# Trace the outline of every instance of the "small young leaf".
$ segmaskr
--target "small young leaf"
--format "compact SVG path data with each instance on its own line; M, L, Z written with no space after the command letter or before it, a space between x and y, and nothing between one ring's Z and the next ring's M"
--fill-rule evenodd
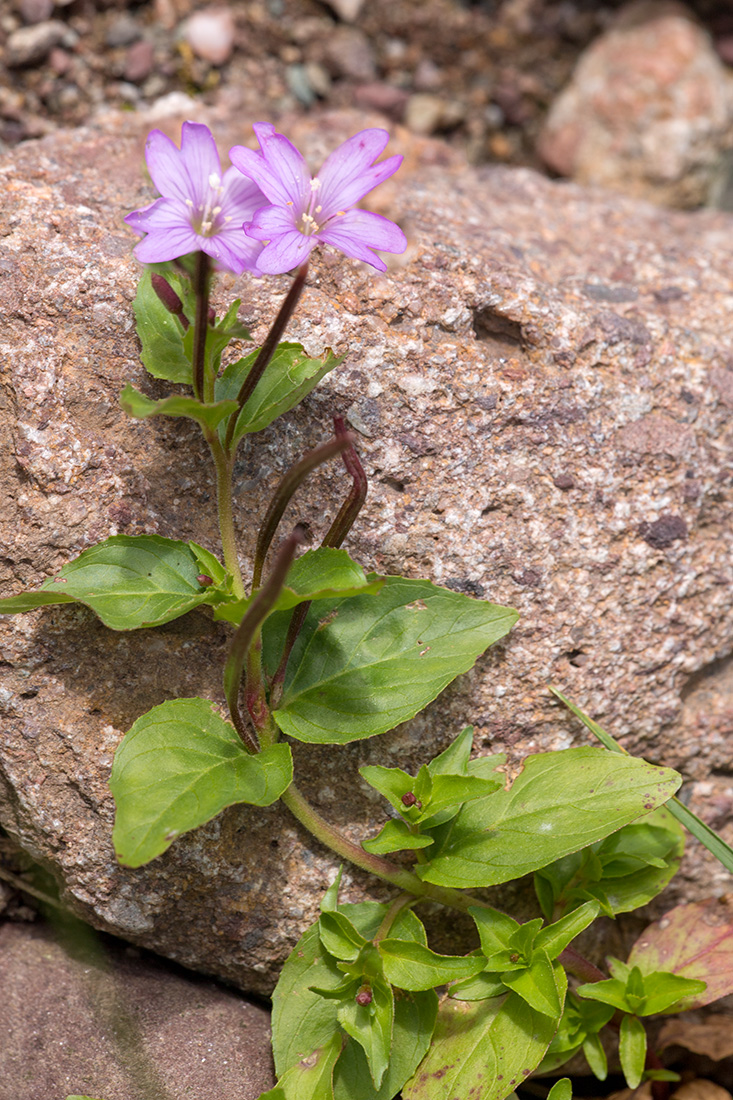
M548 1093L546 1100L572 1100L572 1086L569 1078L564 1078L555 1082Z
M408 991L424 991L457 980L475 976L485 967L485 959L480 956L446 956L437 954L424 945L409 941L388 938L378 943L378 950L383 962L385 976L392 985Z
M504 635L518 618L515 611L472 599L423 581L388 576L381 590L374 595L320 601L312 606L290 658L282 703L273 716L284 733L302 741L320 743L342 743L383 733L413 716L437 696L456 676L468 670L488 646ZM285 625L276 613L267 620L263 630L263 657L267 670L272 674L279 664Z
M204 404L190 396L174 395L158 400L150 399L127 383L120 395L120 403L125 412L132 417L142 419L153 416L166 415L173 417L186 417L194 420L203 426L213 431L221 421L238 408L235 401L221 401L211 404Z
M678 787L682 778L671 769L655 767L633 757L621 756L597 749L583 747L530 756L509 790L498 791L487 799L467 804L445 828L439 852L429 863L415 870L424 881L446 886L477 887L493 885L519 877L598 840L663 803Z
M321 901L320 908L322 913L335 912L338 910L338 897L343 871L343 865L341 865L335 879L328 888Z
M503 912L487 907L474 906L468 909L476 924L480 939L482 952L486 958L491 958L500 953L509 950L511 938L520 927L518 922Z
M356 998L349 1002L341 1002L337 1008L337 1019L344 1031L361 1046L364 1051L375 1088L379 1089L388 1066L392 1040L392 1033L394 1014L394 995L390 985L382 978L378 977L372 980L370 989L371 1003L361 1004Z
M336 959L352 962L356 960L367 941L355 928L343 913L336 911L327 911L322 913L318 923L321 942L326 951Z
M638 1018L632 1015L624 1015L621 1021L619 1037L619 1053L622 1069L629 1088L635 1089L640 1083L643 1075L647 1044L645 1027Z
M457 1000L468 1001L479 1001L497 997L507 992L507 988L496 974L483 972L474 977L462 981L451 987L449 995Z
M405 850L415 850L429 847L433 842L431 837L425 835L412 833L407 823L401 820L389 819L375 837L362 841L362 847L368 852L375 854L382 854Z
M183 302L185 314L192 323L195 315L195 303L190 280L186 278L172 262L147 265L139 282L133 306L136 318L136 329L142 345L141 358L146 369L152 376L176 383L192 384L191 360L185 353L183 344L185 332L182 324L164 305L153 289L151 281L152 274L158 273L164 277Z
M684 978L677 975L664 972L654 972L644 976L645 1002L643 1015L652 1015L672 1011L680 1011L679 1004L687 1005L691 999L698 996L706 991L706 982L698 980Z
M577 935L590 925L597 916L600 908L597 902L588 902L548 927L540 931L536 940L536 946L544 950L551 959L555 960Z
M268 366L238 418L233 438L235 443L246 434L262 430L278 417L296 406L317 384L329 372L343 361L344 356L335 356L328 348L323 358L310 358L299 343L280 343ZM215 397L219 401L237 397L259 354L259 348L247 356L229 365L217 380Z
M402 801L404 794L412 793L416 778L400 768L389 768L379 765L364 765L359 769L359 773L371 787L375 789L387 799L394 809L400 812L404 812L407 804Z
M333 1100L333 1078L334 1068L342 1049L342 1037L336 1032L323 1047L315 1050L288 1070L274 1088L261 1095L257 1100Z
M368 579L360 566L350 558L345 550L323 547L307 551L293 563L288 573L285 585L281 591L272 611L289 611L301 602L335 598L339 596L366 595L379 592L384 580L373 575ZM215 610L214 619L222 619L239 624L252 601L252 597L220 606Z
M532 1008L536 1011L552 1017L556 1020L561 1017L567 985L565 972L560 964L553 965L545 953L537 950L533 956L530 966L525 969L515 970L501 974L502 982L520 996Z
M733 909L726 898L695 902L674 908L659 921L649 926L635 943L629 956L629 964L638 966L644 975L657 971L669 972L680 977L706 982L706 990L685 997L676 1010L701 1007L733 992Z
M592 983L581 984L575 991L581 997L597 1001L627 1013L632 1010L626 998L626 982L617 978L612 978Z
M582 1050L591 1071L600 1081L605 1081L608 1073L608 1065L606 1053L602 1043L597 1033L590 1033L584 1039L582 1045Z
M119 861L126 866L139 867L165 851L176 837L209 821L227 806L242 802L265 807L275 801L292 782L292 761L289 747L278 743L253 756L246 752L234 728L222 720L207 700L195 698L166 701L139 718L122 740L115 755L109 784L117 807L113 839Z
M469 1097L473 1100L502 1100L535 1069L541 1060L557 1026L557 1020L536 1012L513 992L503 998L473 1003L449 999L441 1005L433 1043L415 1075L403 1089L403 1100L452 1100Z

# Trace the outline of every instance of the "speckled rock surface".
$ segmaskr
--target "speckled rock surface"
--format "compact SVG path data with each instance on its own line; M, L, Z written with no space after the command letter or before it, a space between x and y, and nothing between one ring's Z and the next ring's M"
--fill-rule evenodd
M354 775L360 763L383 762L415 768L470 721L482 751L507 751L514 765L525 753L586 742L584 732L551 700L545 685L554 682L637 752L682 769L694 808L730 833L733 620L731 616L733 432L731 218L719 213L669 213L616 195L548 181L528 171L469 169L440 143L411 139L399 130L393 147L407 153L403 171L374 196L378 210L400 220L412 244L385 277L331 253L319 260L291 334L313 350L350 347L349 359L308 400L243 451L237 470L237 523L249 536L283 468L329 434L330 415L343 412L354 427L371 484L371 497L348 547L367 567L417 576L518 608L522 617L515 631L421 717L378 741L333 749L296 745L296 767L313 802L358 840L382 823L384 810ZM43 579L89 544L114 532L156 532L216 546L212 478L194 428L180 422L130 422L116 398L125 378L158 394L139 364L130 306L137 272L121 216L151 197L141 174L142 120L117 116L99 126L24 145L2 163L0 286L4 364L2 423L2 592L12 594ZM110 842L114 807L106 785L115 746L136 717L168 696L199 694L221 701L220 672L228 632L197 612L153 632L112 634L83 610L63 607L1 621L0 824L66 882L66 897L86 919L185 963L257 990L270 990L280 962L310 919L337 864L280 809L234 808L135 872L116 866ZM315 160L366 123L363 116L335 115L283 127ZM335 466L316 478L289 513L320 530L344 484ZM716 865L693 850L674 896L698 897L730 888ZM282 277L241 286L244 321L270 318L288 282ZM246 134L242 120L209 117L225 149ZM345 896L358 900L371 886L358 872L345 878Z
M618 14L614 25L592 43L581 56L569 84L553 103L540 135L538 149L542 158L553 170L580 183L601 184L642 198L684 208L716 202L728 176L727 155L733 143L733 80L715 50L709 34L700 26L691 10L673 0L643 0L630 4Z
M47 926L0 922L0 962L3 994L0 1004L0 1100L55 1100L73 1094L117 1100L253 1100L274 1083L269 1045L269 1014L265 1009L244 1000L235 992L191 975L108 939L98 939L91 930L75 927L60 935Z

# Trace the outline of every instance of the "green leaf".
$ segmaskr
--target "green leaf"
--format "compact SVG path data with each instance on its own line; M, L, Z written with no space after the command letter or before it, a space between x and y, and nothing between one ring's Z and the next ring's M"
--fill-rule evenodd
M343 873L343 865L341 865L336 877L329 887L321 900L320 909L322 913L333 912L337 911L339 907L338 900L338 896Z
M713 830L691 811L675 796L667 804L668 811L698 840L714 855L729 872L733 873L733 849ZM626 754L626 750L578 707L569 700L557 689L551 686L550 691L583 722L586 727L600 740L609 751Z
M436 1021L439 998L433 990L421 993L404 994L395 1000L395 1010L392 1034L392 1047L388 1066L379 1089L374 1089L363 1049L353 1041L348 1042L337 1064L334 1079L334 1100L393 1100L405 1082L412 1074L428 1050Z
M653 1015L671 1011L679 1011L678 1006L682 1003L688 1003L691 997L695 997L706 991L706 982L700 980L688 979L672 974L664 972L654 972L644 977L645 999L645 1005L643 1015Z
M400 768L389 768L379 765L365 765L359 768L359 773L371 787L383 795L397 812L404 812L406 808L402 800L403 795L409 792L414 794L415 777Z
M629 956L629 964L638 966L645 976L658 971L668 972L683 978L705 982L706 988L695 993L689 992L675 1010L698 1008L733 993L733 910L725 898L692 903L676 907L646 929L635 943Z
M572 1086L569 1078L562 1078L554 1083L547 1095L546 1100L572 1100Z
M150 399L127 383L120 395L120 403L125 412L132 417L141 419L161 415L190 418L213 431L221 421L237 408L236 401L222 401L212 404L204 404L189 396L174 395L158 400Z
M58 575L45 581L39 590L0 601L0 614L24 612L42 606L74 602L84 604L94 611L106 626L116 630L127 630L160 625L181 616L199 605L214 602L222 596L215 587L205 587L199 582L201 548L192 544L166 539L156 535L127 536L116 535L87 549L76 559L64 566Z
M474 600L423 581L388 576L382 589L374 595L320 601L311 607L290 659L282 703L274 717L285 734L306 742L341 743L380 734L409 719L436 697L457 675L468 670L483 651L512 627L517 612ZM279 663L286 624L277 613L268 619L263 630L265 666L272 674Z
M195 316L195 301L191 283L172 262L147 265L139 282L133 306L136 318L136 329L142 345L141 358L146 369L152 376L176 383L192 384L191 360L184 352L184 329L180 321L168 311L152 288L151 275L157 273L163 276L182 300L186 316L192 323Z
M556 959L580 932L589 926L597 916L600 908L597 902L588 902L548 927L540 931L536 940L536 946L544 950L548 955L550 959Z
M334 989L343 983L344 975L320 941L318 925L314 924L301 938L285 963L273 996L273 1049L277 1073L280 1077L293 1065L329 1040L337 1025L337 1001L328 1000L313 992L311 987ZM387 906L370 902L340 905L339 912L345 915L364 938L369 941L375 936L387 911ZM412 912L405 910L398 915L392 927L393 933L401 938L423 943L427 940L422 924Z
M619 1053L622 1069L629 1088L635 1089L640 1083L643 1075L647 1044L645 1027L637 1017L625 1014L621 1021L619 1037Z
M339 1004L337 1008L337 1019L344 1031L361 1046L365 1053L371 1078L376 1089L379 1089L388 1066L392 1040L392 1031L394 1015L394 995L390 985L382 978L377 977L371 981L371 992L372 1000L370 1004L361 1004L355 999Z
M598 1034L592 1033L586 1036L582 1044L582 1050L589 1067L596 1078L602 1081L606 1079L608 1072L608 1064L605 1050Z
M531 964L525 969L515 970L501 974L502 982L520 996L535 1011L551 1016L555 1020L559 1020L562 1013L567 984L565 972L559 962L553 966L545 952L539 951L534 953Z
M509 790L498 791L487 799L466 805L445 828L440 849L430 863L415 869L426 882L455 887L476 887L493 885L519 877L598 840L653 809L666 800L681 783L680 775L670 769L655 767L632 757L620 757L602 750L584 747L531 756Z
M330 1040L323 1046L311 1052L308 1056L291 1067L273 1089L261 1095L258 1100L333 1100L333 1071L342 1049L342 1036L335 1032Z
M581 997L597 1001L615 1008L623 1012L630 1012L631 1008L626 997L626 982L616 978L612 978L592 983L586 983L577 987L576 993Z
M289 746L277 743L256 755L248 755L233 727L221 719L207 700L195 698L166 701L138 719L123 739L115 755L110 782L117 809L113 840L119 861L126 866L139 867L165 851L176 837L209 821L226 807L238 803L268 806L286 790L292 780L292 762Z
M343 913L336 911L327 911L322 913L318 923L321 942L327 952L338 960L355 961L361 950L367 942Z
M472 1001L484 1000L496 997L506 993L507 988L497 975L484 972L458 983L450 989L449 995L457 1000Z
M368 579L362 568L344 550L322 547L305 553L293 563L288 573L285 585L277 599L273 611L286 611L305 601L328 599L339 596L366 595L378 592L383 584L382 579L373 575ZM239 624L252 601L251 597L228 604L217 609L213 617Z
M477 975L485 966L485 959L479 956L446 956L437 954L425 945L393 938L386 938L378 944L378 950L383 962L385 976L392 985L408 991L424 991L454 981Z
M512 993L504 998L472 1003L449 999L442 1004L432 1045L414 1077L403 1088L403 1100L454 1100L458 1097L474 1100L502 1100L537 1067L557 1027L557 1021L532 1009L516 994Z
M362 842L362 847L368 852L375 854L382 854L405 850L415 850L429 847L434 842L430 836L412 833L407 823L401 820L389 819L376 836Z
M238 418L233 438L234 444L246 434L262 430L278 417L296 406L317 384L329 372L343 361L344 356L335 356L329 348L323 358L310 358L300 343L281 343ZM257 350L229 365L216 382L216 401L236 399L261 350Z

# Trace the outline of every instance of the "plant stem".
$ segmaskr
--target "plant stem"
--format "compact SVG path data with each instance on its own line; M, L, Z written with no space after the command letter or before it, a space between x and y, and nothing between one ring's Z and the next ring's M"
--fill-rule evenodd
M265 560L269 547L282 517L292 497L307 476L319 466L346 450L351 445L351 437L347 435L330 441L311 451L285 474L276 489L270 505L261 525L254 554L252 587L253 591L259 587Z
M593 983L607 979L607 975L588 960L583 957L574 947L566 947L558 959L568 972L588 983Z
M196 255L193 283L196 302L193 355L193 387L196 398L200 401L205 400L205 351L208 326L210 260L206 253L199 251Z
M368 489L368 482L354 445L351 441L349 446L342 454L342 460L346 469L352 480L352 487L321 544L325 547L340 548L364 504ZM349 438L344 418L336 415L333 419L336 438Z
M226 453L215 430L205 433L209 445L216 471L217 507L220 533L225 567L232 576L232 587L234 595L239 599L245 598L245 590L239 562L233 518L232 479L234 455Z
M417 897L431 900L466 912L472 905L486 907L487 903L452 888L438 886L424 882L411 872L381 857L369 853L346 837L324 819L309 803L293 782L281 797L298 821L322 843L343 858L347 859L359 867L393 884L401 890Z
M242 673L262 624L278 598L298 546L304 542L302 530L297 526L279 551L267 581L252 601L234 636L225 668L224 679L226 698L232 720L241 736L244 724L239 705L239 696ZM264 708L263 720L269 718L260 677L257 709ZM249 696L254 685L249 683L247 703L250 714L255 703ZM259 720L256 724L259 729Z
M408 893L402 893L392 900L375 936L372 942L376 945L384 939L388 937L392 926L396 918L403 909L413 906L417 902L415 896Z
M308 269L308 260L297 271L290 289L261 348L260 352L241 388L237 397L239 411L232 415L229 421L225 442L225 450L230 450L238 416L249 399L270 362L286 326L296 307L304 288Z

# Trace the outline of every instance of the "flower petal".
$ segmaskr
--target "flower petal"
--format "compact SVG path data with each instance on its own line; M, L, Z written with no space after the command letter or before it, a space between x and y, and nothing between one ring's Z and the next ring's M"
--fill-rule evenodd
M223 231L209 238L199 237L199 247L214 259L219 267L238 275L245 270L253 274L259 274L257 261L262 250L261 244L246 237L241 228L237 227Z
M297 149L283 136L277 133L273 125L266 123L256 123L253 128L260 143L261 152L257 153L243 146L234 146L229 153L231 162L243 174L254 181L272 203L295 206L298 215L302 212L310 198L310 175L305 160Z
M386 270L386 264L370 250L374 248L394 253L403 253L407 246L407 240L403 232L396 224L381 216L371 212L360 210L352 210L339 217L332 218L318 234L318 239L339 249L351 258L362 260L382 271Z
M257 264L259 272L265 274L281 274L290 271L304 263L314 246L318 243L316 237L307 237L296 230L292 230L288 233L281 235L271 241L263 250L258 259Z
M362 131L345 142L326 159L318 175L321 185L317 201L323 208L322 217L327 218L340 209L347 209L352 206L377 185L387 179L399 168L403 158L395 155L378 165L372 166L372 162L381 154L389 139L389 133L382 129L374 128Z
M189 224L176 226L170 226L152 231L134 247L133 251L137 259L143 263L155 263L178 258L199 249L199 239Z
M233 222L238 223L251 219L257 210L267 204L268 199L253 181L244 177L235 167L229 167L223 175L223 189L220 200L220 204L226 216L231 217Z
M182 127L181 150L160 130L151 130L146 143L146 161L154 184L162 196L201 204L208 191L208 179L212 172L220 173L220 163L213 137L207 126L187 121Z
M292 207L271 205L263 207L256 211L253 218L245 224L244 229L248 236L260 241L269 241L281 235L288 235L294 232L301 233L296 227Z

